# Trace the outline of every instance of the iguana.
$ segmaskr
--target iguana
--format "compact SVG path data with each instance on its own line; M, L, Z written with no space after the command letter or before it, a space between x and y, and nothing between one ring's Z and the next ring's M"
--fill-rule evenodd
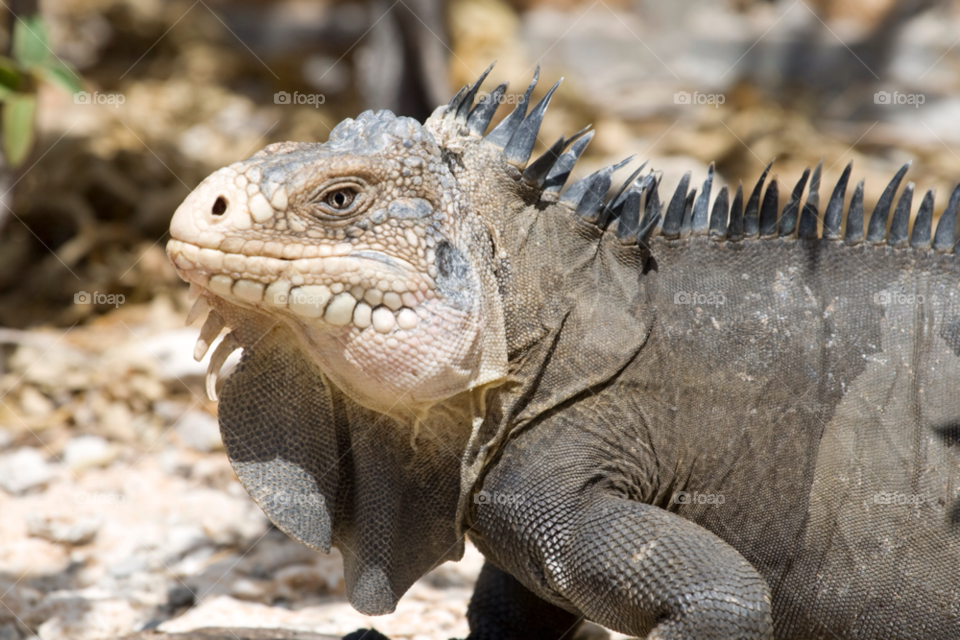
M934 193L926 193L909 234L913 185L893 204L907 165L892 178L865 228L862 180L844 208L851 167L847 164L820 218L820 167L805 171L781 211L775 179L763 191L767 170L751 193L721 189L711 203L713 166L697 196L686 173L669 201L658 196L659 174L638 169L609 195L615 164L575 181L571 177L593 131L560 138L535 160L529 160L555 86L527 112L540 69L509 115L486 133L507 85L477 98L489 69L422 124L381 110L339 123L325 144L276 143L206 178L174 213L166 252L199 298L188 321L210 309L194 355L200 359L225 325L230 329L211 356L207 391L215 397L218 372L230 351L243 347L242 361L220 391L219 418L226 451L242 483L276 526L312 548L343 553L347 597L358 611L372 615L390 613L403 593L433 566L461 557L466 534L487 558L467 613L472 639L569 637L582 619L645 638L960 638L960 406L960 260L955 252L960 189L954 190L933 235Z

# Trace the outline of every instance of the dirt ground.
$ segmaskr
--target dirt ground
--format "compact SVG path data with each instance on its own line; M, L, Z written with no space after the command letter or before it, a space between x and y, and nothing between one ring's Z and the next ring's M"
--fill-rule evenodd
M188 294L164 255L167 225L176 206L205 175L280 140L324 141L335 123L373 105L396 104L415 113L474 78L494 59L499 61L486 86L509 80L513 91L522 91L538 62L542 65L539 97L560 75L565 77L539 137L548 142L591 123L598 133L582 163L583 174L633 154L662 172L665 193L689 170L698 185L714 160L720 184L751 184L773 157L782 203L803 169L824 159L823 200L851 159L856 179L865 178L868 207L898 167L910 159L918 193L936 188L938 215L960 177L960 55L955 47L960 12L953 2L930 3L921 12L896 1L663 3L643 1L461 0L441 4L437 27L408 36L439 63L440 73L392 89L376 74L389 72L391 7L373 2L203 2L139 0L49 0L39 4L55 53L74 66L93 102L82 102L52 84L39 85L35 148L21 168L6 170L0 236L0 639L89 640L126 636L169 638L207 627L286 629L302 640L373 626L390 637L433 640L466 636L465 607L483 558L470 546L463 562L442 566L416 583L392 615L370 620L353 610L345 600L340 558L311 551L273 528L239 484L222 450L214 403L203 395L205 364L191 359L199 328L184 326ZM280 91L323 97L302 105L277 102ZM190 638L242 637L212 630ZM599 638L608 632L591 626L581 636ZM7 48L12 17L0 47Z

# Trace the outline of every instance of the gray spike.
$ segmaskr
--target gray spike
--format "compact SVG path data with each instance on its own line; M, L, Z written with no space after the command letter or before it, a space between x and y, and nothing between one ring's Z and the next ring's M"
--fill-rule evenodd
M559 202L576 207L579 203L586 191L588 187L599 172L599 171L591 174L586 177L579 180L572 184L560 197Z
M637 235L637 239L638 245L649 250L648 242L655 235L662 221L661 210L661 205L658 194L661 176L659 179L654 180L650 188L650 192L646 200L644 217Z
M652 169L647 175L634 182L634 187L642 190L655 188L658 182L657 178ZM644 164L641 168L647 164L645 161Z
M498 108L508 86L506 82L495 87L494 91L484 96L471 110L467 120L467 126L471 133L478 136L483 136L493 116Z
M654 236L661 219L659 211L658 211L650 220L646 221L638 232L637 237L637 242L639 246L649 250L649 244L650 238Z
M909 182L901 195L894 212L889 232L889 237L885 239L890 246L899 247L907 247L909 219L912 207L912 201L915 187L914 183ZM873 226L871 221L871 231Z
M813 173L810 183L807 199L801 212L799 224L798 237L808 239L817 238L817 227L819 212L819 189L823 159L821 158Z
M929 189L926 193L921 203L917 216L915 220L910 240L910 247L921 249L926 249L930 248L931 242L931 235L932 221L935 198L935 189Z
M692 215L692 231L694 235L706 235L709 223L708 210L715 168L715 164L711 162L708 169L708 175L704 182L699 196L694 205Z
M744 214L744 236L749 238L752 237L757 237L759 230L759 221L758 214L762 189L769 171L775 159L770 161L759 178L747 202Z
M957 226L956 222L957 216L960 211L960 183L954 189L951 195L946 208L940 218L937 228L933 244L933 248L938 251L948 252L953 250L956 240L955 234Z
M744 234L743 205L743 197L742 182L740 182L732 204L730 210L728 226L726 233L726 237L732 241L738 241L742 239Z
M560 202L578 207L581 201L597 176L602 173L608 171L610 175L624 166L632 160L635 156L631 156L615 165L611 165L603 168L574 183L560 198Z
M693 207L696 201L697 189L692 189L687 195L684 204L684 208L683 219L681 225L681 237L685 237L690 235L692 228Z
M554 144L536 160L524 169L522 176L524 181L535 186L541 187L547 175L559 159L562 152L566 145L566 141L562 135Z
M457 107L456 116L456 121L462 124L466 124L469 115L479 88L493 68L497 61L494 61L480 76L470 88Z
M782 237L792 236L797 226L802 195L810 174L810 169L809 167L804 170L801 178L795 186L787 203L781 213L781 217L779 223L779 235Z
M640 224L640 210L641 210L644 191L639 189L630 189L626 194L620 214L617 220L616 236L621 242L632 244L636 242Z
M691 172L686 172L681 179L669 203L663 222L662 235L667 238L675 238L679 236L682 223L685 203L691 176Z
M465 85L451 98L444 113L444 119L451 119L456 116L458 108L463 100L464 97L469 90L469 85Z
M581 155L592 139L596 131L589 131L573 144L567 152L563 153L548 173L544 181L544 194L558 194L568 178L573 168Z
M644 216L641 228L646 228L650 221L656 217L659 221L661 210L661 205L658 193L660 179L653 179L649 189L649 194L647 197L644 212Z
M726 235L728 211L728 190L727 186L723 186L717 196L714 203L711 215L710 222L709 236L718 241L723 240Z
M639 175L646 166L649 161L644 161L621 185L616 194L608 200L608 208L615 209L618 205L622 204L622 200L625 198L624 193L632 186L633 186ZM651 178L649 175L642 180L645 181ZM637 185L638 188L643 188L642 185Z
M863 221L864 213L863 202L864 180L861 179L857 184L850 202L844 234L844 243L847 245L855 245L864 241L864 225Z
M509 143L511 139L525 119L527 106L531 95L538 81L540 68L537 64L533 78L525 93L517 104L513 111L497 125L491 133L486 136L485 140L497 146L503 148Z
M641 166L632 173L621 185L615 195L607 200L598 222L600 228L606 228L610 221L617 218L622 208L625 191L633 185L636 179L645 167L648 161L645 161Z
M885 188L871 216L867 234L867 242L877 244L883 243L887 235L887 224L893 199L903 177L912 163L907 161L898 171Z
M578 204L576 212L578 216L586 221L596 223L599 219L601 211L603 207L605 197L610 187L613 172L612 167L606 167L595 174L583 197Z
M760 210L759 219L759 232L761 237L775 236L777 232L777 218L779 206L778 181L774 178L768 186L766 190Z
M523 167L527 164L537 139L537 135L550 100L564 78L560 78L526 117L504 148L503 154L508 163L518 167Z
M845 193L852 167L852 160L845 168L833 191L824 215L823 234L823 239L839 240L841 237L840 231L842 222Z
M528 183L539 187L543 186L544 182L554 166L558 162L565 147L571 142L575 142L585 134L589 128L589 125L567 138L560 138L542 155L525 169L522 175L523 179Z

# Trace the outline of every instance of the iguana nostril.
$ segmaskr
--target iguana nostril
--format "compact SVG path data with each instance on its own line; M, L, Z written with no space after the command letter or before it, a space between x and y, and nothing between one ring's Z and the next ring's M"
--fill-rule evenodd
M223 215L227 208L228 204L225 198L218 196L213 205L211 211L213 215L218 216Z

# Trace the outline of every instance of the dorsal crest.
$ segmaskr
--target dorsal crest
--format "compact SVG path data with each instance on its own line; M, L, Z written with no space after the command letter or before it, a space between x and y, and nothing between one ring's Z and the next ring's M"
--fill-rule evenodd
M603 168L567 186L568 178L595 133L587 127L568 137L561 136L542 155L531 161L531 156L545 112L562 78L528 111L531 96L539 78L540 66L514 108L490 133L486 132L508 85L502 84L489 94L481 94L480 87L494 65L489 66L472 85L465 85L445 106L439 107L425 124L445 150L459 152L468 140L479 140L499 151L504 163L517 170L509 173L526 187L539 190L539 201L564 205L580 220L612 233L623 243L646 246L654 236L669 240L704 234L721 243L765 238L842 240L847 246L863 243L953 252L958 240L960 205L960 184L954 189L934 234L932 227L935 192L930 189L923 198L908 237L914 183L907 184L894 208L894 198L911 163L904 164L885 188L865 229L862 180L855 188L848 206L843 207L852 163L844 169L821 216L819 195L822 161L812 170L807 168L789 194L786 204L780 209L777 178L766 184L773 160L767 165L745 203L741 184L731 199L727 187L721 188L710 205L714 170L712 162L701 190L690 189L690 172L683 176L663 212L658 189L661 177L652 170L643 175L645 163L610 194L614 173L632 161L633 157Z

